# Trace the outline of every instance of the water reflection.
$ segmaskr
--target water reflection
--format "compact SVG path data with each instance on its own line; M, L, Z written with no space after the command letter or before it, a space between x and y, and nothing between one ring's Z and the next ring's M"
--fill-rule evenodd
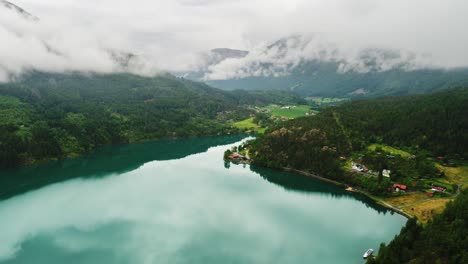
M220 145L230 144L238 141L246 136L240 135L232 135L234 136L192 138L172 140L168 139L149 142L122 145L108 146L103 147L87 155L72 159L68 159L57 161L35 166L28 166L15 169L0 171L0 200L8 198L14 195L38 188L53 183L78 177L99 177L114 174L120 174L134 170L147 162L155 160L166 160L179 159L197 153L205 152L208 148Z
M105 177L82 177L46 186L0 202L0 260L1 264L44 263L50 264L139 263L166 263L174 264L197 263L266 263L321 263L325 264L346 263L362 263L362 252L370 247L377 247L382 241L387 242L397 233L406 220L402 217L379 214L334 186L291 174L259 168L250 169L232 165L227 170L222 162L222 155L227 145L212 148L204 152L178 159L148 162L134 170ZM300 184L308 185L307 190L298 190Z
M277 173L279 172L271 169L254 166L250 166L250 170L260 175L263 179L280 186L287 190L304 192L309 193L316 193L337 198L348 198L360 201L368 207L383 214L389 213L393 214L393 211L387 209L377 204L369 198L361 194L349 192L332 184L321 181L317 179L289 172L285 172Z

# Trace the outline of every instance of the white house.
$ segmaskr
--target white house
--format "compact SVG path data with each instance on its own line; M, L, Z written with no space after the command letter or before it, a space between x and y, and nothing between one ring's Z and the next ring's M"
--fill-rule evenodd
M391 171L386 169L385 168L382 172L383 177L391 178L390 177Z

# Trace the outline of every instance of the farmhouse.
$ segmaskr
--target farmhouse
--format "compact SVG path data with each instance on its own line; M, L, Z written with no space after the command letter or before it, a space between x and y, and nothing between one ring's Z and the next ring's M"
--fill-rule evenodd
M398 192L401 191L405 191L407 190L407 186L402 184L395 183L393 186L393 189Z
M359 172L368 172L368 170L364 165L357 163L353 163L352 165L352 169Z
M382 176L385 177L390 178L391 171L386 169L385 168L382 172Z
M436 191L445 192L446 190L447 189L441 186L433 185L431 186L431 190Z

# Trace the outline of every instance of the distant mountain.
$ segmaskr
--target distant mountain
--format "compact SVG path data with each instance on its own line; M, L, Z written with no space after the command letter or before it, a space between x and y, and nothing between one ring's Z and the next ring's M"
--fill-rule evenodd
M374 71L362 73L352 71L343 73L339 73L339 63L333 62L326 62L314 60L303 63L293 68L289 75L279 76L257 76L234 79L220 80L210 80L205 82L214 87L227 90L241 89L254 90L267 90L271 89L288 90L303 96L360 97L364 96L369 97L388 95L421 94L439 90L466 85L468 84L468 69L456 69L452 70L436 69L424 69L408 71L401 69L394 69L386 71Z
M24 18L31 21L38 21L39 19L39 18L26 11L22 8L8 1L4 0L0 0L0 6L10 9L15 12L22 16Z
M419 63L421 58L412 53L386 49L369 49L363 50L356 54L352 58L348 58L335 47L326 45L320 42L317 37L308 39L301 36L293 36L281 39L267 46L261 52L251 53L245 51L241 53L223 52L232 56L220 56L215 60L207 60L208 64L201 68L200 71L188 73L184 77L194 80L203 81L214 87L229 90L241 89L252 90L266 90L275 89L291 91L302 96L368 97L391 95L420 94L468 84L468 68L453 69L449 70L425 67Z

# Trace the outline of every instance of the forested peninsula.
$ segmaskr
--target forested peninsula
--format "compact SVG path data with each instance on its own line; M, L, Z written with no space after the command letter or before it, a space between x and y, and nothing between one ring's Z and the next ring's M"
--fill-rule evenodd
M389 245L381 244L378 257L369 259L367 263L468 263L468 199L468 173L466 160L468 156L468 88L458 88L432 94L400 97L389 97L369 100L355 101L328 108L314 116L295 119L271 128L257 138L240 147L246 150L253 165L282 169L293 170L322 177L348 185L351 190L361 191L387 206L410 217L408 223Z

